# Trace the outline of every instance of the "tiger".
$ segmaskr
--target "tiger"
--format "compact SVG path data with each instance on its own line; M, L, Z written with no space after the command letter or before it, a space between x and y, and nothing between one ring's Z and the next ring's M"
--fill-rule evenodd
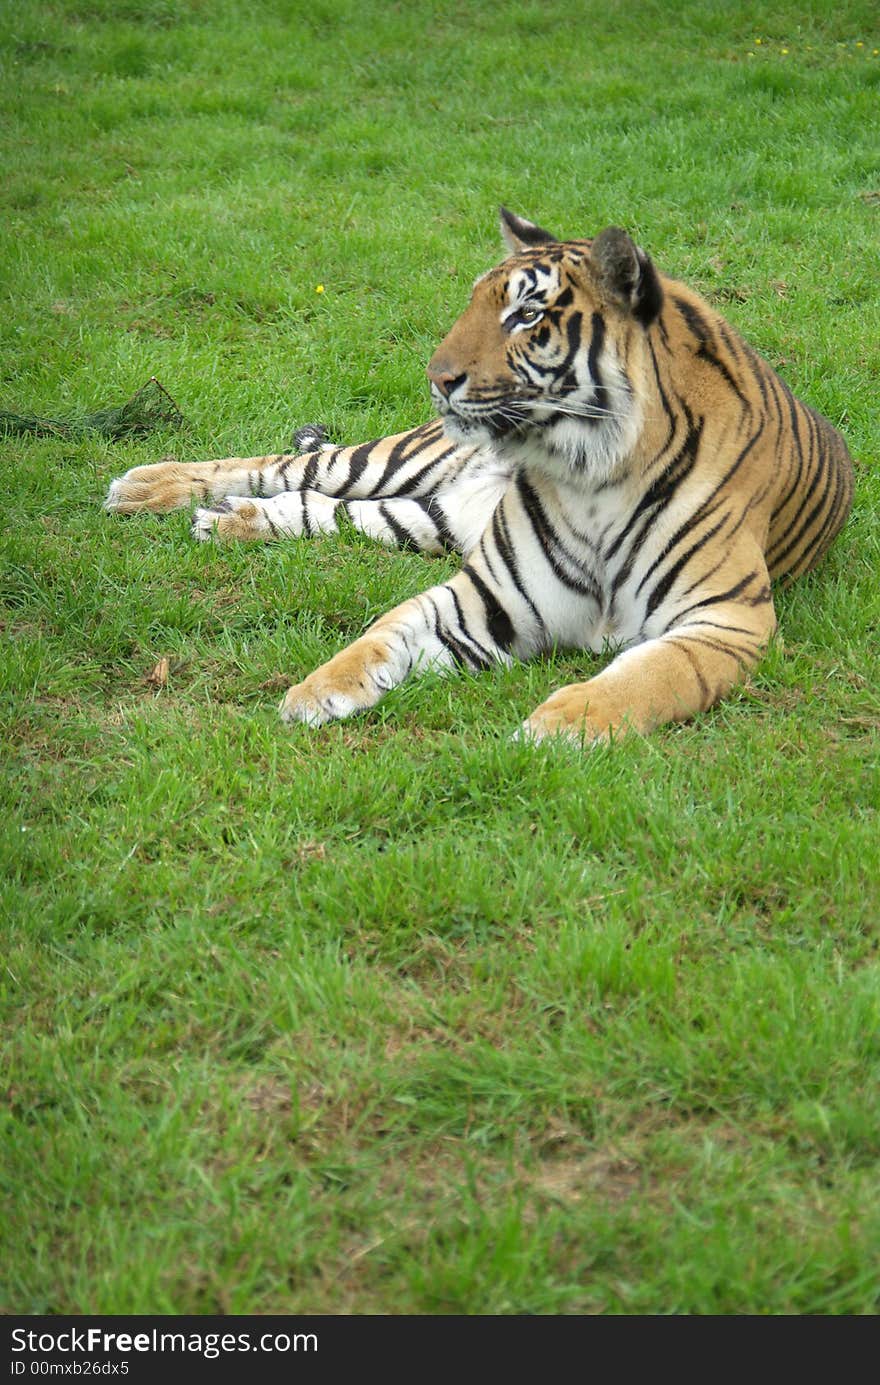
M591 238L562 240L502 206L500 215L506 258L475 281L470 301L426 366L434 418L407 431L357 446L336 446L317 426L299 430L291 453L197 463L164 462L134 468L112 483L105 505L111 512L164 511L198 500L191 531L197 540L277 540L334 532L347 524L383 544L463 557L456 573L382 615L364 634L286 692L279 710L284 721L314 727L367 710L408 677L427 672L482 671L564 648L606 656L599 673L551 692L513 734L530 741L563 736L585 747L689 719L711 708L755 668L777 627L771 584L795 579L818 563L846 521L853 498L853 464L843 437L827 419L797 398L774 370L710 304L683 283L664 274L625 231L613 225Z

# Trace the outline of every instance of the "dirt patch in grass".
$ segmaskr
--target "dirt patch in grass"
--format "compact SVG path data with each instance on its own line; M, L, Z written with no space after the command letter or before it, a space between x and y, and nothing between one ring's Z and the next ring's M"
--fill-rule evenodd
M624 1203L643 1187L644 1175L638 1162L610 1149L594 1152L582 1158L553 1159L543 1162L538 1171L525 1178L526 1184L536 1193L562 1203L578 1202L587 1197L599 1197L611 1203Z

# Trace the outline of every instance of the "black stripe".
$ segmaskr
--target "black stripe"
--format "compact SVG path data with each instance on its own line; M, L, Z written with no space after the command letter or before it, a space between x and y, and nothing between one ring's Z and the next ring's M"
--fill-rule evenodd
M426 593L423 597L431 609L434 635L450 653L455 663L460 667L479 671L491 668L491 659L487 651L473 642L471 650L443 625L439 609L435 600L430 594ZM457 611L461 617L460 607L452 592Z
M823 480L823 474L827 469L828 454L819 437L818 430L814 417L807 413L806 418L810 440L810 453L806 486L800 496L800 501L796 510L783 532L775 536L774 541L767 551L768 566L777 567L788 554L797 540L787 542L791 533L799 523L804 512L814 496L818 485L823 485L827 488L828 476ZM808 526L809 522L800 530L802 534ZM783 551L778 552L784 544Z
M491 667L491 662L469 650L463 645L447 630L438 625L435 630L435 636L451 654L456 664L462 667L478 671L485 671Z
M747 411L751 411L751 402L741 389L739 384L725 362L718 356L710 322L695 306L676 296L674 301L692 333L696 337L699 344L695 354L698 359L702 359L719 373Z
M431 460L422 468L403 481L392 494L402 497L410 495L429 474L456 452L457 448L454 443Z
M422 551L419 545L405 526L401 524L383 501L378 501L379 512L393 534L398 547L414 551Z
M388 482L405 464L419 453L425 445L425 433L436 431L438 424L430 423L402 436L390 451L383 471L372 492L374 494L385 494L385 488Z
M803 468L804 455L798 419L799 409L799 403L785 384L781 381L783 388L783 394L788 405L789 415L793 438L793 448L788 449L789 460L793 454L795 458L794 473L794 479L783 498L773 509L770 522L771 529L777 516L781 515L797 491L799 486Z
M514 638L514 628L509 615L501 605L496 596L470 565L466 564L461 571L469 578L481 599L485 611L487 630L498 648L505 651L509 650Z
M459 623L459 632L464 640L477 652L478 667L490 668L493 662L491 653L474 637L468 629L464 613L457 595L452 585L447 585L446 589L451 596ZM440 637L439 626L438 624L438 637Z
M677 620L671 629L678 630L707 627L735 634L739 634L754 637L755 632L747 628L711 620L703 618L697 620L681 622Z
M768 566L772 565L773 570L786 570L786 560L792 552L796 551L803 542L828 501L831 478L830 474L825 477L823 490L817 502L809 512L798 531L783 550L772 557L768 554ZM798 512L798 518L804 509L803 503ZM815 487L809 494L815 494ZM839 476L837 482L839 488Z
M502 506L498 505L493 515L492 524L492 531L497 556L507 569L516 591L529 608L541 628L543 629L544 623L537 609L525 588L521 576L513 545L511 541L506 518L502 512Z
M349 459L349 468L347 476L343 484L336 489L335 494L341 496L349 494L354 487L366 468L370 455L377 444L375 440L355 447Z
M315 479L317 474L319 462L320 453L313 453L310 457L304 469L301 483L299 489L302 491L315 488Z
M685 641L680 640L668 635L664 641L684 654L690 665L700 691L704 707L710 706L709 689L703 677L694 654Z
M651 260L639 252L640 274L636 288L637 300L632 310L634 318L645 328L649 328L651 324L659 315L663 306L664 294L656 269Z
M723 496L711 502L705 502L680 525L651 563L643 574L634 594L638 596L656 571L677 547L681 541L693 533L698 526L714 516L725 502Z
M753 634L748 648L740 647L705 636L690 635L686 637L689 642L700 645L731 658L742 666L746 665L749 655L756 656L761 646L761 640ZM676 631L682 627L675 626Z
M751 412L751 401L742 391L738 383L727 366L716 353L712 352L705 346L701 346L696 354L698 358L704 360L722 376L730 388L740 401L746 412Z
M497 559L498 555L494 548L491 552L487 542L488 528L486 528L481 536L478 546L478 550L482 557L491 578L497 585L501 586L501 580L497 572L493 561L493 557Z
M769 585L764 583L755 596L747 599L744 595L746 589L760 576L759 569L753 569L726 591L699 598L697 602L677 613L674 623L670 628L676 628L683 617L688 615L693 611L701 610L708 606L720 604L729 601L738 600L753 607L770 602L771 598Z
M780 400L782 382L776 373L770 370L767 375L768 384L772 395L777 425L781 437L781 426L783 414L783 410Z
M662 384L659 367L653 343L648 337L648 344L651 357L655 381L663 409L668 421L668 430L667 437L656 457L649 465L656 465L657 461L664 456L672 442L675 435L677 419ZM690 420L690 415L685 406L685 410Z
M683 553L656 584L647 599L644 620L648 619L667 595L679 574L692 557L704 547L708 541L715 537L724 526L725 518L723 515L716 525L699 538L696 543ZM644 585L644 580L638 590Z
M726 347L735 360L738 360L740 353L740 346L736 335L727 322L720 318L717 323L719 334Z
M677 545L695 526L710 517L720 502L718 498L760 438L764 429L763 419L757 430L711 493L693 514L689 516L668 541L664 548L645 573L636 591L636 596L642 590L646 581Z
M591 339L588 355L588 368L594 384L595 396L593 402L596 408L606 409L609 405L608 391L603 382L599 364L599 360L605 341L606 331L604 319L600 313L594 312L591 318ZM594 427L603 422L601 416L589 421Z
M524 473L516 472L514 480L523 507L547 562L554 574L563 585L581 594L599 600L601 594L595 579L585 571L581 562L564 548L549 521L537 494L527 481ZM582 572L582 576L575 576L563 568L556 556L556 552L562 553L571 565Z
M752 371L753 376L761 395L763 404L767 407L767 381L772 372L766 362L745 341L743 344L747 361Z
M673 296L673 301L689 328L701 347L705 347L711 339L711 330L707 320L696 306L677 296Z
M847 477L840 467L836 472L835 493L832 505L818 532L813 536L807 566L814 566L823 555L839 531L848 512L851 498Z
M283 455L283 459L279 459L280 463L278 468L283 484L285 492L291 489L288 480L287 473L290 466L301 461L301 455L297 454Z
M439 502L435 496L414 497L412 502L419 506L434 526L439 544L446 552L461 552L461 545L449 528L447 522L445 514Z
M685 587L680 594L682 598L686 598L694 591L707 589L712 579L728 561L728 550L726 546L718 545L715 550L718 554L718 558L714 565L694 576L694 580Z
M641 516L656 506L658 514L670 502L681 484L690 474L695 464L704 426L702 417L695 424L688 408L684 405L688 423L688 432L680 448L644 494L632 512L626 524L612 544L604 553L606 560L612 559ZM631 566L635 545L629 556L627 568Z
M578 384L576 372L571 369L572 364L581 347L583 314L579 311L571 314L566 323L567 351L563 359L552 367L552 376L564 387L574 387ZM597 312L593 317L601 322L601 335L604 340L604 322ZM600 387L601 375L596 382Z

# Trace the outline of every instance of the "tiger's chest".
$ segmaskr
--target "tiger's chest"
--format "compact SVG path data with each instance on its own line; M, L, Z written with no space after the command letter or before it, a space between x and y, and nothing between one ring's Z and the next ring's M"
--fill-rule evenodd
M708 492L698 485L660 509L645 490L625 479L592 487L553 478L526 468L514 474L501 513L507 522L503 533L515 536L515 553L521 574L527 577L549 641L600 652L608 646L627 646L662 633L668 623L671 598L680 593L683 570L703 536L698 519ZM707 561L712 561L711 543Z

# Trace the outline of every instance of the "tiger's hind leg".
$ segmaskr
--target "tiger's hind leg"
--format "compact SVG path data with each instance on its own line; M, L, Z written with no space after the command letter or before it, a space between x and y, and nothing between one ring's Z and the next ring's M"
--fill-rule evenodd
M348 499L431 494L461 465L461 449L444 438L440 422L436 420L406 432L356 446L339 447L315 440L325 435L316 424L298 431L295 440L311 450L244 458L231 458L184 464L171 460L134 468L112 482L105 503L106 510L124 514L145 511L164 513L197 500L207 504L233 496L264 498L301 490L313 490L329 496Z
M266 499L250 499L231 495L209 507L195 509L191 529L197 540L268 541L337 532L340 522L349 524L372 539L391 547L407 548L436 555L446 551L461 551L476 522L488 523L494 503L486 506L481 522L472 505L466 516L454 510L448 512L436 497L417 499L393 497L383 500L342 500L311 489L290 492Z
M307 425L295 434L294 441L298 450L291 453L271 454L249 458L230 458L191 463L181 463L172 459L133 468L111 483L104 505L108 512L127 514L145 511L163 513L188 505L192 500L217 501L229 496L267 496L293 489L305 474L310 458L319 455L326 446L324 429L319 425Z

